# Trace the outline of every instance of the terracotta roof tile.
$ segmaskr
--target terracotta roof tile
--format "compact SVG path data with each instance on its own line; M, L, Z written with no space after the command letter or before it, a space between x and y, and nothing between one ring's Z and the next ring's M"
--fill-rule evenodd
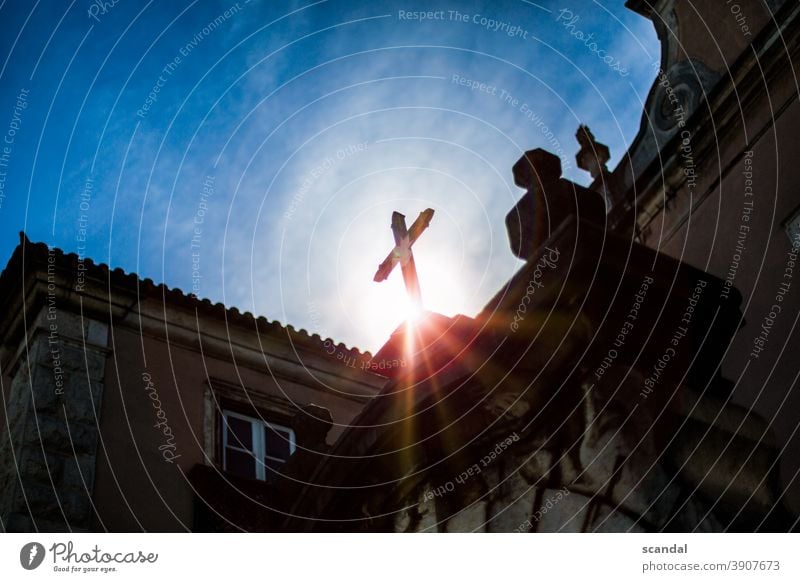
M282 335L297 343L326 354L326 348L334 342L330 339L322 340L320 335L316 333L311 334L305 329L298 330L291 324L285 326L278 321L270 320L263 316L256 317L249 311L242 312L235 306L228 308L222 303L213 303L207 298L199 298L191 293L187 294L178 288L170 288L162 283L157 284L150 278L141 279L136 273L127 273L119 267L112 270L105 263L96 263L86 256L83 260L87 278L107 279L112 285L138 291L139 295L161 296L177 306L192 309L213 316L220 316L242 325L250 324L256 327L258 333L269 333L274 336ZM22 261L24 256L26 266L46 265L49 247L44 243L32 243L22 231L20 232L20 242L0 275L0 296L11 302L12 291L25 271ZM56 264L63 268L72 268L81 260L76 253L66 253L60 249L54 248ZM362 352L356 348L350 348L339 342L336 349L358 359L367 360L371 358L370 352Z

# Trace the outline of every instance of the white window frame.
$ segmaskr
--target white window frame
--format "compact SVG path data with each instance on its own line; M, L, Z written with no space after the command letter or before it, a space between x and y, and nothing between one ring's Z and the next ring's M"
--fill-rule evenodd
M223 422L222 427L222 446L223 470L227 470L227 451L228 447L244 453L251 454L255 457L256 479L264 481L266 477L266 468L264 458L284 463L288 460L266 455L266 442L264 432L265 426L289 435L289 452L290 456L294 454L296 447L295 433L293 429L282 425L265 421L261 419L226 410L222 410ZM234 418L249 422L251 427L251 435L253 446L253 450L242 449L236 441L228 445L228 418Z

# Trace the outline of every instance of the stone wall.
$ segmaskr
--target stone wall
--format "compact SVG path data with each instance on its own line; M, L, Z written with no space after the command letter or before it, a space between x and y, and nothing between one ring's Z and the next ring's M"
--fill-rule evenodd
M9 425L0 439L0 489L5 493L0 500L0 517L5 531L79 531L89 529L93 521L92 501L98 440L98 414L104 386L105 364L108 351L108 328L106 324L58 309L51 303L42 308L19 348L14 368L9 400L6 404Z

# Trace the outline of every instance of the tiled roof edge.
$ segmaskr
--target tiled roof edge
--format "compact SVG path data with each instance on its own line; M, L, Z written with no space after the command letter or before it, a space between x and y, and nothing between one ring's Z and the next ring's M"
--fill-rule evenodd
M323 339L319 334L296 328L292 324L284 325L277 321L254 315L250 311L241 312L236 306L228 307L219 302L213 303L207 298L200 298L191 293L184 293L180 288L171 288L163 283L155 283L151 278L141 278L135 273L128 273L119 267L112 269L104 263L97 263L86 256L83 261L87 276L98 278L108 278L111 284L126 288L143 290L149 295L161 294L165 300L183 307L195 308L205 314L221 316L227 320L240 325L252 324L259 333L266 332L274 336L284 332L289 339L318 350L329 357L336 359L347 357L368 361L372 359L372 354L368 351L363 352L355 347L349 347L341 342L337 343L331 338ZM46 243L30 241L24 232L20 232L20 242L0 275L0 296L10 296L8 292L15 282L12 272L19 272L22 264L24 250L25 262L31 264L46 264L50 247ZM57 265L76 265L82 259L75 253L66 253L57 247L53 247ZM333 354L329 353L332 348L336 349Z

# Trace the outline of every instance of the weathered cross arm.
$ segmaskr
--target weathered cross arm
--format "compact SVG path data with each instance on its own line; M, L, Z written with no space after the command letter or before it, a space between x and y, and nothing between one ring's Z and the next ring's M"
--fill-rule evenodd
M407 292L415 304L421 307L422 301L420 288L413 253L411 249L411 242L408 231L406 230L405 217L401 214L394 212L393 218L392 228L396 245L395 248L397 260L399 261Z
M405 216L395 211L392 217L392 229L395 236L395 247L380 265L374 277L374 282L381 282L387 279L394 267L400 260L402 251L404 250L410 253L411 247L430 223L434 213L433 209L428 208L420 214L405 235L398 236L399 229L405 230ZM411 255L409 262L413 262L413 255ZM407 236L408 241L406 245L404 238Z

